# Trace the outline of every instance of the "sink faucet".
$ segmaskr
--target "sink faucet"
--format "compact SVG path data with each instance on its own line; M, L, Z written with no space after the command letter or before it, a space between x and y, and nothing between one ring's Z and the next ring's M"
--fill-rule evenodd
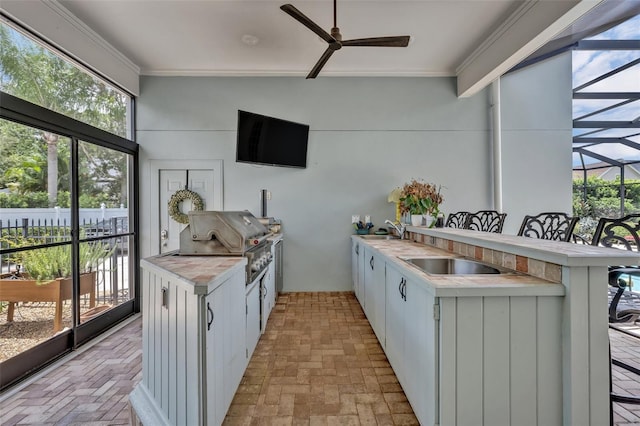
M398 225L394 223L387 219L386 221L385 219L385 223L391 225L396 231L399 235L400 239L404 239L404 235L406 226L405 224L399 223Z

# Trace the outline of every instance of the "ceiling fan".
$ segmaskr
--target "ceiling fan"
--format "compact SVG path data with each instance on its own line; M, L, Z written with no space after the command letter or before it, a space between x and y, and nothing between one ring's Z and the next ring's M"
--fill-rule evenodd
M291 4L281 5L281 9L308 28L329 44L327 48L306 78L311 79L316 77L322 68L334 52L344 47L352 46L385 47L406 47L409 42L410 36L399 36L379 37L345 40L343 41L339 28L337 27L336 12L336 4L337 0L333 0L334 10L333 16L334 20L334 25L329 34L318 25L306 16Z

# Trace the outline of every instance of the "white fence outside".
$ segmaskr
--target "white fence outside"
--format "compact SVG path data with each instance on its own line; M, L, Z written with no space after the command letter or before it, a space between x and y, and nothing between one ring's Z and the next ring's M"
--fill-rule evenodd
M24 218L29 219L29 223L33 222L37 224L38 221L52 223L56 223L59 219L61 223L66 220L66 224L70 225L71 213L71 209L55 207L53 208L0 208L0 219L3 225L1 226L6 226L10 223L14 226L16 221L21 222ZM115 217L128 217L128 208L84 208L79 210L80 216L80 223L101 221Z

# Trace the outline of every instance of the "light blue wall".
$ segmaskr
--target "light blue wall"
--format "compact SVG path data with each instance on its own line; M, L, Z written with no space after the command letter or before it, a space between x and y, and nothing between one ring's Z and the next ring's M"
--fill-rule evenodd
M503 208L508 214L503 232L516 234L524 215L550 211L572 212L572 67L571 54L567 53L507 75L501 81L502 131L502 158L504 178L503 190L504 196Z
M383 225L384 219L394 217L394 206L386 201L389 192L412 178L420 178L443 185L445 201L442 207L445 212L491 208L491 185L488 98L486 91L465 100L455 95L455 80L450 78L321 78L315 80L279 77L252 78L212 77L142 77L141 94L137 104L137 139L141 147L141 176L148 176L149 159L222 159L224 163L224 205L227 210L248 209L258 216L260 212L259 190L266 187L272 194L268 214L283 220L285 236L285 291L351 290L350 257L351 214L371 215L376 228ZM238 108L310 125L308 167L303 170L235 163L236 124ZM148 202L149 194L141 193L142 257L157 253L149 246L149 224L148 215L157 214Z

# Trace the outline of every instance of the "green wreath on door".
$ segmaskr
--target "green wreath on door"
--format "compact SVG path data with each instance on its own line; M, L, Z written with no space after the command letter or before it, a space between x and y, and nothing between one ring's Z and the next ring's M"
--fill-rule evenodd
M204 203L199 194L187 189L182 189L175 192L171 197L168 203L168 212L170 217L177 222L183 224L189 224L189 218L187 214L183 213L180 209L180 204L186 200L191 200L192 204L192 211L201 211L204 207Z

